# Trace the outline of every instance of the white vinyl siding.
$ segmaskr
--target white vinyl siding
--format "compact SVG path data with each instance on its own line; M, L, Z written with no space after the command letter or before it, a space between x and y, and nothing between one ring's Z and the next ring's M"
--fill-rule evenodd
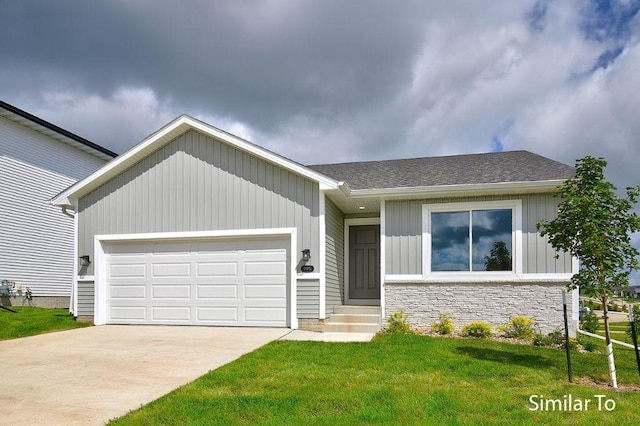
M29 286L35 296L70 296L73 269L73 219L62 214L60 208L48 204L51 198L79 179L84 177L103 165L105 161L0 116L0 203L3 207L0 211L0 278L14 281L24 289Z

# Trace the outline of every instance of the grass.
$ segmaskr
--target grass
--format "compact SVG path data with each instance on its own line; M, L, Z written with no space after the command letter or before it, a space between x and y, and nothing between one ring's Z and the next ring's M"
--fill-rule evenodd
M455 339L396 334L377 336L372 343L334 343L275 341L115 421L110 425L232 425L236 424L265 425L438 424L612 424L639 424L640 391L618 391L568 383L566 379L566 360L564 351L475 339ZM607 382L607 364L603 354L573 352L574 377ZM589 410L568 412L531 410L534 406L530 401L532 394L562 400L566 394L575 399L592 400ZM640 381L632 351L615 349L619 383L639 385ZM596 395L605 395L616 403L614 411L598 410Z
M0 340L12 339L51 332L84 327L91 324L75 321L74 317L69 315L67 309L54 309L23 306L15 306L11 309L18 311L17 315L0 309Z

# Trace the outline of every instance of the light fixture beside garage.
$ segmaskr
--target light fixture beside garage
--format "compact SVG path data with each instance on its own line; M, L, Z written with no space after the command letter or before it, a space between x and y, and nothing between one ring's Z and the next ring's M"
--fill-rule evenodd
M82 255L84 256L80 256L81 261L80 266L88 266L91 264L90 257L89 255Z
M310 249L305 249L303 250L302 251L302 260L306 262L310 260L311 258Z

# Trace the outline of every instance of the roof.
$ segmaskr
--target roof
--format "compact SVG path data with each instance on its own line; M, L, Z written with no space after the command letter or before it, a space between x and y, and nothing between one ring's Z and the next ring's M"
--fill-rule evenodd
M97 156L105 160L109 160L117 156L116 153L53 124L18 108L0 100L0 115L22 124L77 148Z
M148 137L125 153L114 159L89 176L66 189L52 199L51 204L62 206L74 206L74 201L89 193L104 183L112 179L149 155L183 134L191 130L195 130L243 151L248 152L266 161L277 165L297 174L319 183L320 189L338 189L338 182L322 174L284 157L187 115L182 115Z
M532 182L564 180L574 177L575 168L527 151L511 151L504 152L390 160L332 164L310 165L309 168L331 177L336 180L345 182L352 190L361 190L426 187L499 183Z

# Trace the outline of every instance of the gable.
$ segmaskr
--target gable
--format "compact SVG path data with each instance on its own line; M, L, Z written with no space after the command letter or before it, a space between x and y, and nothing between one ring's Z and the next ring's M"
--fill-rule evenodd
M195 130L188 130L78 200L79 252L92 254L95 235L112 234L132 234L162 232L183 232L297 227L297 243L299 247L307 247L317 253L319 249L319 230L320 192L318 183Z
M207 124L187 116L181 116L122 155L118 157L90 176L59 194L50 201L54 204L61 206L74 205L75 201L89 193L108 181L114 178L180 136L190 131L194 130L231 147L247 153L302 177L318 183L322 189L338 189L338 182L293 161L244 140Z

